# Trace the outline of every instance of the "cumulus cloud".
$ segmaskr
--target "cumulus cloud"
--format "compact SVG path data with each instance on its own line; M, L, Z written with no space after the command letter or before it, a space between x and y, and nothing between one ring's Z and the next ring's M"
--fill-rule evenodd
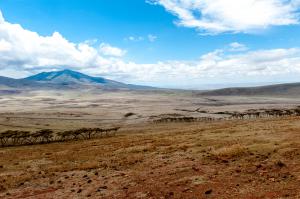
M103 74L107 75L112 74L112 78L123 78L132 83L139 83L160 86L164 85L165 86L181 88L185 87L188 88L192 87L196 88L204 84L218 83L220 84L226 82L231 83L267 82L274 81L274 77L279 77L283 81L290 81L289 76L297 74L300 75L300 49L296 48L292 48L288 49L278 49L251 51L245 52L245 53L231 54L224 50L216 50L201 56L198 60L188 61L178 61L174 60L148 64L139 64L132 62L124 62L116 59L113 65L98 69L91 69L87 72L95 74Z
M1 39L0 42L0 52L3 52L11 50L11 46L12 47L10 43L3 39Z
M74 43L63 37L60 33L56 32L49 36L42 36L35 32L28 30L17 24L13 24L6 21L0 16L0 76L7 75L17 77L28 75L38 72L66 68L74 69L92 75L101 76L129 83L144 84L158 86L178 87L179 88L195 85L194 88L202 84L207 84L211 82L217 83L221 83L227 80L234 81L244 81L248 80L254 82L261 81L268 78L273 78L278 75L288 77L300 74L300 48L259 50L253 51L239 51L232 53L227 49L219 49L201 56L199 59L190 61L178 60L163 61L155 63L138 63L125 61L120 56L124 54L123 50L104 43L97 47L95 47L88 42ZM241 48L243 44L233 43L230 48Z
M249 49L243 44L236 42L232 42L234 43L229 44L230 48L229 50L235 52L241 51L245 51Z
M92 64L100 61L97 56L97 50L84 43L76 44L69 41L63 37L58 32L54 32L51 36L44 37L35 32L29 31L16 24L12 24L3 20L0 24L0 33L1 49L0 60L1 58L0 68L10 67L11 66L15 67L17 66L22 68L45 67L50 66L67 65L78 66L78 67Z
M216 34L226 32L230 32L235 33L239 32L248 33L254 31L265 29L271 26L277 26L297 24L299 23L299 16L300 0L212 0L147 0L148 3L162 6L169 12L178 17L177 25L183 26L191 28L195 28L205 34Z
M4 18L0 9L0 23L3 23L4 22Z
M100 43L100 51L103 55L110 56L121 57L125 55L126 54L126 50L121 49L116 47L111 46L111 45L106 43L102 43L101 45Z

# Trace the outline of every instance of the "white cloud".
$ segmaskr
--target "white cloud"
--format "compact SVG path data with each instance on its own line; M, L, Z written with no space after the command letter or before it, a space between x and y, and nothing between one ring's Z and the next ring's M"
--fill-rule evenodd
M44 70L48 68L65 67L70 67L74 69L79 69L87 67L96 67L108 63L112 57L102 56L102 53L106 55L117 56L123 55L126 51L107 45L109 44L103 44L98 48L92 46L91 42L74 43L69 41L60 34L61 33L55 32L49 36L40 36L38 33L27 30L18 24L13 24L5 21L2 16L0 21L0 70L9 67L19 68L21 70ZM0 11L0 17L2 15Z
M121 57L125 55L126 54L126 50L123 50L119 48L115 47L112 46L106 43L102 43L101 45L100 43L100 51L103 55L110 56Z
M3 23L5 21L1 11L0 12L0 23Z
M230 48L229 51L237 52L241 51L245 51L249 49L243 44L236 42L234 42L230 44L229 45Z
M124 39L126 40L136 42L143 41L144 39L144 37L140 36L134 37L136 36L130 36L127 38Z
M178 17L177 25L178 25L197 29L205 34L216 34L226 32L231 32L235 33L240 32L248 33L254 31L265 29L271 26L277 26L297 24L299 23L299 16L300 0L146 0L150 3L163 6L168 11Z
M245 53L231 54L227 55L228 51L222 50L217 50L206 54L200 57L200 59L192 61L176 61L176 60L160 62L151 64L139 64L132 62L124 62L121 60L114 60L114 64L105 67L89 69L85 71L92 74L107 75L112 75L109 77L116 79L124 79L132 83L174 87L180 88L187 87L199 87L203 84L241 83L256 82L287 81L293 81L289 77L291 76L300 75L300 49L296 48L292 48L290 49L278 49L251 51Z
M130 83L166 86L175 87L183 87L193 85L198 86L202 84L215 83L221 83L226 81L235 82L251 81L255 82L273 78L279 76L289 81L291 75L300 75L300 48L262 50L230 53L230 50L216 50L201 56L198 60L188 61L181 61L175 60L152 63L139 64L134 62L128 62L117 56L123 54L119 48L113 47L107 44L102 44L102 48L90 46L89 42L77 43L70 42L59 33L55 32L49 36L40 36L38 33L27 30L17 24L12 24L4 20L0 24L0 75L22 76L38 72L56 69L69 68L93 75L102 76L113 79ZM236 48L241 47L242 44L232 44L231 46ZM110 47L108 51L106 47ZM106 52L105 57L103 52Z
M124 39L126 41L139 42L147 40L150 42L154 42L156 41L158 37L157 36L152 34L149 34L145 36L130 36Z
M10 43L3 39L1 39L0 42L0 52L7 51L11 50L11 46L12 47Z
M157 38L157 36L150 34L148 36L148 40L151 42L155 42Z

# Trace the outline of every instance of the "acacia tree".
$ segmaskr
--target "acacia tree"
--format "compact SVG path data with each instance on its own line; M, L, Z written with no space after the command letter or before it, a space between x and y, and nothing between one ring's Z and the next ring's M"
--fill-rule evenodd
M13 138L16 134L16 131L10 130L8 130L2 133L1 134L0 138L1 140L1 144L2 146L9 145L9 141L13 139Z
M79 138L80 136L84 137L84 135L83 135L86 130L85 128L81 128L83 129L79 129L72 131L72 135L74 140L80 139Z
M30 143L30 138L29 140L31 133L28 131L19 131L18 135L19 139L19 144L23 145L21 144L26 144Z
M96 136L100 135L101 138L102 136L102 132L103 134L104 130L100 128L94 128L94 131Z
M71 139L71 137L73 133L73 131L62 131L64 132L60 132L57 134L60 138L60 141L65 141Z
M53 133L53 130L47 129L43 129L37 132L37 134L39 134L41 138L41 141L43 142L50 143L48 142L52 141L54 131Z
M91 139L94 133L95 133L95 129L89 128L82 128L84 129L80 129L80 130L82 133L85 139Z

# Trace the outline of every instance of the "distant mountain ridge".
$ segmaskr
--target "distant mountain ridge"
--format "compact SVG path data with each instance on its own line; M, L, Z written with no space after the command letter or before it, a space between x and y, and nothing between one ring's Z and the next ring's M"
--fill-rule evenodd
M43 72L26 78L20 79L16 79L5 77L0 77L0 86L2 86L19 89L29 88L37 89L41 88L41 89L45 88L62 89L73 89L85 87L93 88L106 89L154 89L151 87L137 85L127 84L116 81L111 80L100 77L93 77L82 73L67 69L66 70L47 72Z
M93 85L120 88L124 88L128 87L128 85L123 83L111 80L106 79L101 77L92 77L79 72L74 71L66 69L67 70L48 72L44 72L25 78L25 80L35 81L39 82L50 83L60 84L67 85L77 84L82 85Z
M80 89L115 90L163 90L161 89L152 87L128 84L99 77L94 77L78 72L66 69L66 70L47 72L43 72L26 78L20 79L16 79L5 77L0 77L0 94L13 93L23 92L21 91L36 89L34 90L49 89L59 90L70 89ZM227 88L214 90L204 91L197 91L198 96L228 96L273 95L294 95L292 96L300 95L300 83L289 83L287 84L279 84L266 86L250 87L245 87Z
M279 84L263 86L253 87L245 87L225 88L202 92L201 95L216 96L244 96L267 95L271 96L274 95L278 95L276 96L283 95L300 95L300 83L288 83L284 84Z

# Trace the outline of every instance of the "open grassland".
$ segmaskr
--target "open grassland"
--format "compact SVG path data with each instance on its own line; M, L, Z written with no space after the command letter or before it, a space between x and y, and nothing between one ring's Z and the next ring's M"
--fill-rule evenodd
M134 124L125 126L113 137L37 145L0 148L0 198L86 198L209 198L300 198L300 117L282 117L280 118L264 118L244 120L226 120L205 122L177 123L154 123Z
M154 121L201 120L201 118L209 118L218 119L233 116L246 119L243 114L247 112L255 116L255 110L263 112L262 108L267 110L278 109L296 109L300 104L300 98L293 96L289 97L285 96L202 96L197 91L94 91L85 90L80 92L76 91L57 91L50 90L46 91L29 91L17 94L0 95L0 132L8 130L37 131L45 129L50 129L56 132L86 128L104 128L121 127L130 124L135 124Z

